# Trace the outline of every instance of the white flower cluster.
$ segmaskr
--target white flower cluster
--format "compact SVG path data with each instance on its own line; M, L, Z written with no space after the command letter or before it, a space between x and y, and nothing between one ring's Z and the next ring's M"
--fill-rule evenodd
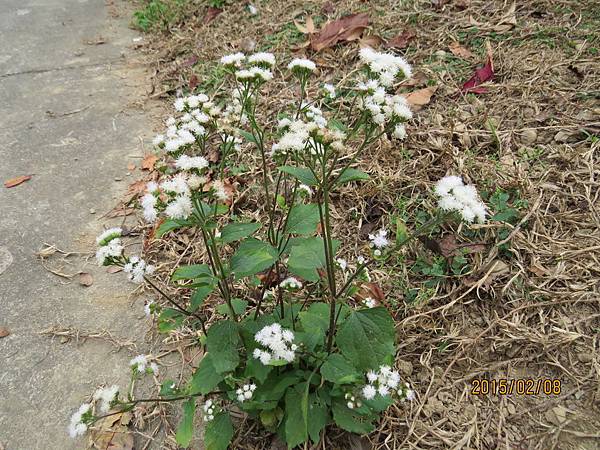
M263 52L256 53L247 57L243 53L239 52L231 55L226 55L221 58L221 64L232 69L240 69L235 71L235 78L242 82L252 82L256 81L263 82L269 81L273 78L273 74L270 69L276 64L275 56L271 53ZM244 61L251 66L247 68L242 68Z
M335 99L336 97L336 91L335 87L332 84L326 83L324 84L323 85L323 89L325 92L327 98L331 99Z
M148 373L157 374L159 370L158 365L154 362L149 362L149 355L139 355L130 360L130 366L134 372L134 373L139 374L143 374Z
M348 261L342 258L338 258L337 257L336 262L339 268L343 271L347 270L348 266Z
M96 238L96 241L99 246L96 253L96 258L99 265L104 265L109 262L111 258L118 258L122 255L124 248L121 241L122 229L117 227L106 230Z
M360 57L363 62L368 65L375 78L370 79L366 82L360 82L357 86L359 90L365 92L359 103L359 107L368 112L371 119L377 125L395 126L391 135L396 139L402 140L406 138L406 130L403 122L410 120L413 116L406 98L400 95L389 94L386 89L392 87L400 72L404 78L409 78L412 73L410 65L401 57L386 53L379 53L369 48L365 48L360 51Z
M70 423L68 427L68 431L71 438L75 438L82 435L87 431L88 427L85 418L90 415L91 409L91 404L87 403L83 403L80 407L71 417Z
M147 264L144 260L136 256L131 256L128 261L123 267L123 271L128 274L128 279L133 282L138 283L142 283L145 275L150 275L154 273L155 267L152 265Z
M309 121L297 120L293 121L287 118L281 119L278 124L278 128L284 132L278 142L274 143L271 150L272 156L294 152L306 151L311 154L317 154L321 144L314 143L312 146L310 139L311 135L318 137L320 141L326 142L335 150L340 151L344 149L343 141L346 136L342 131L335 129L327 129L327 120L324 118L320 109L313 106L305 105L305 114Z
M221 110L210 101L207 95L201 94L178 98L174 103L174 108L179 112L185 113L177 120L171 116L166 122L167 129L166 133L157 135L152 143L168 152L176 152L196 142L207 134L206 126L216 117L221 113Z
M370 241L370 246L375 248L374 252L375 256L381 256L381 250L390 245L390 243L387 237L387 230L383 229L379 229L377 233L368 235Z
M107 413L109 410L111 405L117 397L119 390L119 385L114 385L110 387L101 388L97 389L92 398L98 403L98 408L100 412Z
M350 409L359 408L363 405L360 401L355 398L355 396L350 393L346 393L345 396L346 401L347 399L347 407Z
M393 370L388 366L380 366L378 373L372 370L367 373L366 376L369 383L362 388L362 394L365 399L370 400L374 398L378 394L382 396L386 396L391 394L399 388L400 382L400 376L398 372Z
M298 73L307 73L312 72L316 70L316 66L314 62L307 59L294 58L288 65L287 68L292 71Z
M401 72L404 78L410 78L412 75L412 68L404 58L388 53L383 53L377 52L372 49L367 47L360 50L360 57L363 62L368 65L371 71L378 74L380 83L384 86L391 87L398 76L399 72Z
M247 400L249 400L252 398L253 394L256 389L256 385L254 384L246 384L241 388L237 389L236 392L237 400L242 403Z
M254 358L259 360L263 365L267 365L272 361L279 361L283 360L289 362L293 361L295 357L295 352L297 349L297 345L293 344L294 334L291 330L283 329L280 324L274 323L263 328L255 334L255 340L269 350L255 349L253 353Z
M373 308L377 306L377 304L376 300L371 297L366 297L363 301L362 303L368 308Z
M458 211L466 222L472 223L476 220L480 222L484 222L486 217L486 206L481 200L474 185L464 185L462 178L457 176L446 176L437 182L435 188L435 192L440 198L438 204L440 208L445 211Z
M213 420L214 419L215 405L214 405L212 400L209 399L204 403L202 407L203 413L203 419L205 422L209 422Z
M301 282L297 279L293 277L288 277L281 282L279 286L284 289L288 289L294 291L301 289L303 286Z

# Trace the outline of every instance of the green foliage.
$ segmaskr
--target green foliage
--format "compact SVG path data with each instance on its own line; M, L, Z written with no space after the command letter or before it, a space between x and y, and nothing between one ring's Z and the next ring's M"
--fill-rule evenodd
M302 183L311 186L317 186L318 182L311 170L307 168L287 166L281 166L277 169L284 173L286 173L292 176Z
M206 423L204 431L205 435L204 440L204 446L205 450L227 450L234 433L233 426L229 413L221 412L214 417L214 419Z
M213 358L212 354L208 353L202 359L190 382L189 390L192 395L197 393L206 394L210 393L224 378L223 374L217 372L213 363Z
M319 216L318 205L314 204L297 204L292 207L289 213L285 231L289 234L311 235L315 233L317 225L319 222Z
M272 246L265 242L260 241L256 239L251 238L245 240L240 246L231 260L231 269L234 275L237 279L253 275L270 267L276 260L278 255L276 250Z
M294 274L309 281L319 281L319 276L317 270L325 267L326 261L323 238L318 237L296 239L292 245L288 265L289 270ZM341 242L334 240L333 245L333 252L335 253Z
M155 29L158 30L165 30L177 19L188 0L149 0L144 8L134 13L134 25L138 28L145 32Z
M230 243L235 241L240 240L249 236L256 232L262 225L258 223L230 223L221 229L221 234L220 238L221 242L226 243Z
M213 365L217 373L223 373L233 370L238 366L240 359L238 349L240 342L237 324L229 320L224 320L213 324L208 331L207 342L207 350L217 357L213 357Z
M195 405L196 399L193 397L187 400L184 404L183 411L183 417L181 422L177 430L176 435L176 440L179 445L184 448L187 448L190 444L193 437L193 429L194 431L193 422L195 413L196 403Z
M364 310L352 311L338 330L336 342L342 354L347 360L352 361L355 367L364 371L377 367L389 361L390 357L394 354L395 332L393 320L385 308L379 307Z

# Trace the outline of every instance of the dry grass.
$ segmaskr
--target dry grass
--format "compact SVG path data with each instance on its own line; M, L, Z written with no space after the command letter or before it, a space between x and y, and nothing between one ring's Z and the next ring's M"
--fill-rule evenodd
M479 227L446 226L430 237L434 242L454 233L461 243L482 243L454 273L432 244L414 243L393 263L373 271L387 294L386 303L397 319L398 341L397 367L418 393L417 401L392 407L369 438L369 447L332 430L318 448L433 449L600 449L600 366L599 347L600 314L599 145L600 113L598 102L600 81L598 4L592 1L532 1L516 5L516 26L511 28L510 3L498 1L335 1L331 17L366 10L372 17L371 33L390 38L411 27L416 34L404 53L417 70L416 83L400 87L403 93L434 84L439 87L431 103L416 115L403 146L383 141L364 158L361 167L372 175L373 181L341 192L334 202L336 234L344 239L347 255L355 255L365 248L364 233L374 226L389 225L392 217L409 218L408 228L416 226L412 218L432 212L431 183L449 172L460 174L489 194L488 204L501 212L511 208L519 213L510 222L494 221ZM156 36L146 49L156 68L151 97L162 98L186 88L193 74L202 84L219 85L219 76L208 69L221 54L253 48L275 52L282 60L304 40L292 23L307 14L322 22L327 18L320 1L256 2L260 15L251 18L240 1L229 4L214 22L203 24L204 7L199 7L168 34ZM471 395L472 380L483 379L560 379L561 395ZM164 280L175 264L203 260L202 250L192 235L183 233L172 239L146 243L148 252L162 262ZM346 44L310 57L319 63L319 80L336 82L356 66L357 44ZM250 182L260 173L252 156L244 155L242 162L250 169L238 177L236 212L260 219L260 194ZM492 46L496 76L486 94L461 96L455 93L485 56L485 41ZM239 434L234 448L270 448L272 441L247 423ZM270 85L268 105L279 104L293 95L280 79ZM476 56L467 60L452 56L447 47L455 39ZM489 199L497 189L509 196L507 207ZM433 284L423 270L438 271ZM195 66L185 64L194 55L199 59Z

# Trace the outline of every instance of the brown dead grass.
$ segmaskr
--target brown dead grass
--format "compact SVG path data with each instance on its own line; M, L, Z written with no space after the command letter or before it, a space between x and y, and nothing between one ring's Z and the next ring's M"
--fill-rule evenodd
M373 271L385 290L387 305L397 318L398 339L397 367L417 391L417 401L392 406L366 443L332 430L318 449L600 449L600 366L598 333L600 329L600 252L598 158L600 64L598 59L600 15L594 1L532 1L517 5L513 21L508 1L369 1L344 0L333 3L332 19L347 13L369 12L373 21L369 32L390 39L408 28L416 32L404 54L416 69L416 82L399 88L404 93L433 84L439 87L430 104L416 114L406 142L400 146L384 140L363 159L362 168L373 176L371 182L343 190L335 200L336 234L344 239L344 252L351 258L365 248L364 231L388 224L402 202L405 215L432 210L431 184L447 173L459 173L483 190L512 192L511 203L521 202L520 217L512 224L493 222L470 229L451 224L431 238L461 232L459 242L485 243L485 250L468 255L468 271L458 276L448 274L430 289L423 285L428 278L409 269L417 259L432 262L440 257L417 242L396 263ZM211 24L203 24L205 7L198 7L169 33L155 37L146 49L156 68L151 98L166 98L186 87L194 73L202 83L210 75L204 67L233 50L267 49L283 59L291 58L289 47L300 47L292 22L310 14L322 23L332 8L316 1L256 2L260 15L251 18L240 1L229 4ZM561 395L471 395L471 381L479 379L560 379L562 384ZM199 262L203 253L191 234L181 233L173 239L149 242L148 252L162 262L163 277L178 263ZM319 81L338 81L356 66L357 44L345 44L318 54L306 53L320 66ZM260 167L247 151L242 160L251 170L238 178L237 213L260 219L260 192L251 183ZM485 41L491 44L496 75L486 94L462 96L455 93L485 56ZM259 434L250 422L245 422L234 448L274 448L271 437ZM294 97L281 80L269 84L268 104L273 105ZM467 60L453 57L448 47L455 40L476 56ZM405 286L422 288L417 302L409 300ZM192 68L185 64L194 54L200 61Z

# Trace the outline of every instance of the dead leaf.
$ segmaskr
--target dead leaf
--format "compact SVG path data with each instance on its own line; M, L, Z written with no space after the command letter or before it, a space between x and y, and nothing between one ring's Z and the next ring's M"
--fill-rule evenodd
M146 170L150 171L154 170L154 166L155 164L158 160L158 156L154 154L150 153L144 156L141 166L142 170Z
M366 47L375 48L379 47L384 41L381 37L374 35L369 35L367 36L362 36L359 41L359 46L362 48Z
M205 16L204 17L203 22L204 24L208 24L214 20L217 16L223 12L223 10L219 8L213 7L209 7Z
M481 285L485 288L489 288L492 284L495 279L507 274L510 272L509 266L501 260L494 260L491 265L491 270L488 269L487 276Z
M539 264L535 262L529 266L529 271L538 276L541 277L548 275L548 270L543 267Z
M131 413L118 413L98 420L94 425L94 429L91 429L88 449L92 450L133 450L134 446L134 438L132 433L130 433L127 425L131 422Z
M117 273L122 271L122 268L117 266L109 266L106 271L108 273Z
M385 299L385 295L379 284L372 282L367 282L369 283L364 283L360 286L359 290L355 296L357 300L361 302L369 298L375 300L376 306L384 303Z
M11 334L8 328L4 327L0 327L0 338L3 338Z
M216 148L212 147L208 152L207 156L207 160L212 163L216 163L219 161L220 157L220 153Z
M401 33L387 42L385 46L389 48L403 49L407 47L410 40L417 36L416 35L415 31L411 29L406 29Z
M129 163L127 166L128 171L132 171L135 170L136 166L134 163Z
M420 110L424 106L430 103L432 97L436 91L438 87L436 86L431 86L426 88L425 88L409 93L406 97L407 102L411 105L412 109L416 111Z
M88 287L93 285L93 278L91 274L86 272L80 272L79 275L79 281L80 285Z
M474 57L474 54L469 50L460 45L457 41L453 41L448 47L451 53L456 56L467 59Z
M448 234L439 240L435 240L427 238L420 238L424 242L427 248L447 258L461 255L463 253L476 253L483 252L486 248L484 243L458 243L454 234Z
M143 180L139 180L132 183L128 186L127 195L134 197L139 195L145 192L146 191L147 183Z
M339 42L355 40L359 39L369 22L369 15L366 13L359 13L346 16L334 21L329 22L317 33L311 36L311 46L313 50L317 52L335 45Z
M479 94L487 92L487 88L478 86L485 82L493 79L494 72L491 48L487 42L487 60L484 66L475 70L475 72L471 78L466 82L462 86L461 90L464 94L470 92Z
M453 6L460 10L464 10L468 8L470 5L470 0L455 0L453 4Z
M198 62L198 56L194 55L192 55L192 56L182 63L182 67L190 67L192 66Z
M31 179L33 177L30 175L22 175L24 176L19 176L8 180L3 183L6 188L10 188L15 187Z
M295 20L294 19L294 24L298 30L299 31L304 34L311 34L315 33L316 29L314 23L314 22L311 16L309 16L305 19L305 23L304 25Z
M190 91L194 91L197 86L198 86L199 82L199 81L198 77L194 74L192 74L189 80L188 85Z
M492 26L492 30L498 32L505 32L510 30L517 25L516 12L516 2L511 5L511 6L507 12L493 28Z

